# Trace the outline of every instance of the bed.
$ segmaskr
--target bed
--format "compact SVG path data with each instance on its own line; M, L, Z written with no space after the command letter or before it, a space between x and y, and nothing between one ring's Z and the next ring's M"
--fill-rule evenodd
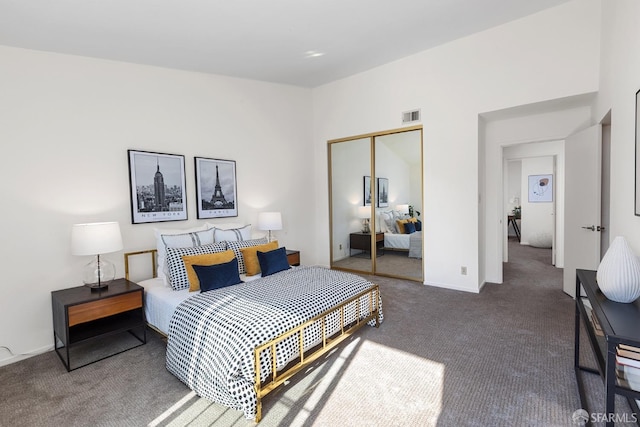
M422 235L421 222L416 218L409 218L401 214L397 211L392 210L384 212L378 212L376 222L379 226L382 233L384 233L384 246L385 250L392 250L407 251L410 258L422 258ZM410 232L405 233L405 224L409 222L413 223Z
M137 282L145 289L145 315L149 325L167 336L167 369L201 397L244 412L245 417L259 422L262 415L261 399L289 378L333 348L364 325L378 326L382 320L382 302L378 286L354 274L317 267L294 267L266 277L243 277L245 283L205 292L190 292L186 289L174 291L160 277ZM125 253L125 269L128 275L129 256L149 253L155 258L155 250Z
M384 244L385 250L404 250L408 251L408 256L411 258L422 258L422 231L417 231L410 234L404 234L385 232L384 235Z

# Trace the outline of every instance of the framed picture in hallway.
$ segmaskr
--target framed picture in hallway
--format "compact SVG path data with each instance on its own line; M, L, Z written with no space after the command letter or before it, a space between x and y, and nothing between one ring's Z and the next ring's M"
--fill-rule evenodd
M229 217L238 217L237 197L236 162L232 160L208 159L210 158L195 157L195 169L197 212L197 219Z
M130 188L132 219L132 224L172 221L187 220L185 172L185 161L183 155L179 155L132 150L128 150Z
M635 128L635 133L636 131L635 140L635 201L634 203L635 215L640 217L640 169L639 171L640 163L640 90L636 91L636 95Z
M545 174L543 175L528 175L528 200L530 203L541 202L553 202L553 174Z

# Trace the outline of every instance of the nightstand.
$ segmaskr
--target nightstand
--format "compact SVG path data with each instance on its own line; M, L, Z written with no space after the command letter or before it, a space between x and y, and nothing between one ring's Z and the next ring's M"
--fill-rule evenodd
M291 266L299 266L300 264L300 252L296 250L286 250L286 253L288 261Z
M55 350L68 372L146 343L146 328L144 310L144 288L125 279L116 279L105 288L97 290L84 286L52 291L52 303L54 330L54 344ZM121 344L115 345L115 341L104 339L108 336L125 333L127 337L133 336L136 340L130 339L131 343L122 349ZM80 359L83 363L77 366L72 366L71 357ZM90 341L101 341L96 344ZM136 329L141 334L135 334Z
M351 250L360 250L364 252L369 252L369 257L371 257L371 233L355 232L357 233L350 233L350 257L351 255ZM380 232L375 233L375 238L376 250L377 256L383 255L384 245L384 233Z

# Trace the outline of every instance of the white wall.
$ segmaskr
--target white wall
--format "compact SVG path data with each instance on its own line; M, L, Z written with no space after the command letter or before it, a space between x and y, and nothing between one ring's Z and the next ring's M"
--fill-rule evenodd
M495 173L501 178L487 183L487 194L479 182L485 176L479 146L480 113L596 91L598 86L600 3L596 0L569 2L558 7L453 42L354 76L314 89L314 135L317 157L316 193L326 195L326 142L330 139L401 127L401 111L421 107L424 127L424 231L425 243L424 276L427 284L477 292L486 278L479 265L480 253L486 249L480 233L485 226L478 211L479 202L491 206L492 214L485 220L492 225L494 234L502 224L501 174L502 169L500 148L497 149L497 166L486 174L489 179ZM316 224L318 236L328 233L327 219ZM317 239L318 253L329 255L327 242ZM460 275L460 266L467 266L468 276ZM326 210L326 202L319 199L319 211ZM491 244L501 245L501 240ZM494 255L500 252L496 246Z
M387 178L389 181L388 206L378 209L383 211L394 210L398 204L410 204L415 203L411 198L411 169L404 160L393 150L383 143L384 139L376 138L375 150L376 162L376 176L379 178ZM419 179L416 185L419 187Z
M255 224L259 210L280 210L285 228L277 234L282 245L301 250L302 263L316 263L314 228L316 217L315 202L313 162L309 155L312 131L310 89L79 57L0 47L0 133L4 161L0 173L3 189L2 221L4 226L2 255L3 279L0 285L0 346L8 346L15 355L52 348L51 291L81 284L81 268L89 259L70 255L70 230L73 223L113 220L120 221L125 252L154 247L153 227L182 228L205 222L196 220L193 157L197 156L236 160L240 217L223 220ZM186 166L188 221L131 225L130 215L127 148L185 155ZM118 275L123 276L123 258L120 252L108 255L116 264ZM8 351L0 348L0 361L15 360Z
M512 160L508 162L507 185L507 190L506 194L507 200L505 207L509 212L516 207L520 207L522 200L521 192L522 172L522 160Z
M558 203L557 190L557 175L554 170L554 157L548 156L522 159L522 168L521 193L526 195L522 201L522 214L521 243L526 245L535 244L539 237L543 235L543 240L549 239L551 244L554 237L554 218L555 212L554 205ZM552 175L552 183L547 190L553 191L553 200L550 202L539 202L541 203L530 202L528 196L529 177L533 175Z
M596 121L600 121L611 110L611 149L610 206L611 210L609 239L624 235L636 254L640 254L640 217L634 216L635 126L635 94L640 88L640 3L636 0L602 1L602 18L601 65L600 88L595 115Z
M504 204L505 210L510 215L516 207L521 207L521 199L522 164L522 160L512 160L507 162L506 190L505 195L506 200ZM515 232L512 227L507 224L508 229L508 233L510 236L514 236ZM520 226L521 220L516 218L517 225Z

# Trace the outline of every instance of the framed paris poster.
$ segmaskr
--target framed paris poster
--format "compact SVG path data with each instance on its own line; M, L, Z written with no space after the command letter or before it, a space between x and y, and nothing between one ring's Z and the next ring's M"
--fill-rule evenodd
M197 212L197 219L229 217L238 217L237 197L236 162L231 160L224 160L199 157L195 157L195 169Z

